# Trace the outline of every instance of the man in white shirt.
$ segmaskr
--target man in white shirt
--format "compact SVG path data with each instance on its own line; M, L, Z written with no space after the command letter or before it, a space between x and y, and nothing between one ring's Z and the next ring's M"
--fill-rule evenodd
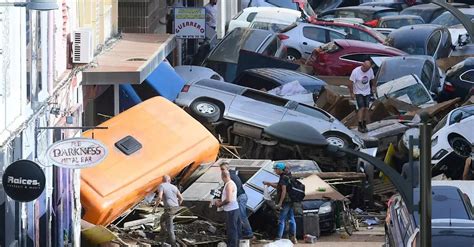
M358 131L362 133L368 132L366 124L369 122L368 115L368 110L371 93L375 94L376 87L374 78L374 74L372 69L372 65L371 61L367 60L360 66L354 69L351 74L350 79L353 83L353 87L349 87L352 99L356 98L356 103L358 119Z
M206 14L206 25L207 25L215 30L216 28L217 20L216 22L217 12L217 0L210 0L209 3L204 6Z
M239 205L237 199L237 188L236 184L232 180L230 174L228 170L223 170L221 174L222 179L225 184L222 193L222 199L217 201L216 204L217 207L222 207L225 213L226 219L227 245L227 246L231 247L235 247L239 246L239 242L241 230L241 223Z

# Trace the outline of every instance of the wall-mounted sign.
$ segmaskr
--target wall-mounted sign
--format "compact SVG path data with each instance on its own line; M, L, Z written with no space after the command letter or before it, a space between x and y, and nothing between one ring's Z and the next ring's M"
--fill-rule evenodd
M49 160L51 162L55 165L60 167L78 169L84 168L91 167L101 162L108 155L108 151L105 145L98 141L93 139L85 138L72 138L57 142L51 145L48 149L46 153Z
M4 190L7 195L14 200L23 202L27 202L32 201L39 197L42 193L45 187L45 181L46 181L44 173L41 167L37 164L29 160L21 160L14 162L7 167L3 175L2 180Z
M174 8L174 23L175 37L183 39L205 39L205 8Z

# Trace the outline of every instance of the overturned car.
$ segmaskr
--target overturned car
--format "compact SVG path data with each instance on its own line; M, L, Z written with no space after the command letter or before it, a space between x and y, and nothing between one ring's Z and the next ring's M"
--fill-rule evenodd
M190 114L202 122L224 142L233 145L242 147L242 155L246 158L254 158L277 159L281 158L313 159L318 161L322 164L339 164L339 166L330 165L333 167L347 167L347 160L326 155L324 150L283 144L269 138L263 132L264 128L281 121L296 121L311 125L323 135L329 143L340 147L359 148L365 146L362 140L344 125L328 113L320 109L261 91L232 84L213 80L203 80L185 85L175 101L178 105L186 108ZM331 159L325 162L322 157Z

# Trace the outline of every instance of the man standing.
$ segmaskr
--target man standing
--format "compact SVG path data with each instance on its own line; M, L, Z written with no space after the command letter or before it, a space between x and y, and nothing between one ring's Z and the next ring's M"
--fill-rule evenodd
M179 206L182 202L183 198L180 192L176 186L170 183L172 179L167 175L163 176L163 181L160 185L158 191L158 197L156 201L156 205L159 205L163 200L164 208L164 212L160 218L160 223L162 234L167 234L169 242L172 246L176 246L176 237L175 237L173 220L174 216L179 210Z
M467 157L465 161L465 163L462 176L462 180L474 180L474 161L471 157Z
M230 247L235 247L239 246L239 242L241 229L241 223L239 206L237 200L237 188L235 183L231 179L229 171L225 170L221 172L221 176L224 183L225 183L222 194L222 199L217 201L216 204L217 207L223 207L226 217L227 244Z
M250 224L248 219L246 207L248 199L248 197L245 192L242 185L242 181L241 180L237 174L236 170L233 170L229 169L229 164L226 162L222 162L220 165L221 172L228 171L230 175L232 181L236 184L237 192L237 200L239 205L240 215L242 226L242 235L244 239L253 239L253 232Z
M287 189L290 185L291 173L287 171L285 163L281 162L277 162L273 168L276 174L280 176L278 183L274 183L266 181L263 182L264 185L271 186L277 189L277 208L280 210L279 217L278 234L277 238L280 239L282 238L285 228L287 219L289 220L290 232L290 239L293 244L297 244L296 233L296 223L294 215L293 203L291 201L287 193Z
M216 28L217 20L216 22L217 12L217 0L210 0L209 3L204 6L205 9L206 25L210 27L215 30Z
M371 61L367 60L360 66L354 69L351 74L350 79L353 83L353 87L349 87L351 95L351 98L356 100L357 113L358 117L358 131L362 133L368 132L366 124L368 123L368 110L371 93L375 94L376 87L374 78L374 74L372 69L372 65Z

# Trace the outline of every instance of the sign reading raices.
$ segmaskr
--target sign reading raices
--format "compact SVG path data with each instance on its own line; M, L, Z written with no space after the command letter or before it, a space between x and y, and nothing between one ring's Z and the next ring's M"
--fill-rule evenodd
M22 202L27 202L32 201L39 197L44 190L45 186L45 176L43 171L39 165L32 161L28 160L18 160L9 165L4 172L2 178L3 188L5 192L8 196L14 200Z
M72 138L57 142L53 144L48 148L47 152L47 156L50 162L57 166L67 168L73 168L77 169L90 167L95 165L101 162L107 156L108 152L106 146L100 142L96 140L87 138Z
M188 39L205 39L205 8L175 8L174 11L175 15L175 19L174 23L175 34L177 38Z

